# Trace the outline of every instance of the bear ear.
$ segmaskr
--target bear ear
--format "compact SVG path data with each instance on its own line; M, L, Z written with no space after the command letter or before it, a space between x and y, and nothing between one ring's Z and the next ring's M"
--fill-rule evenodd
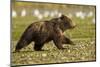
M66 16L62 14L60 18L62 19Z

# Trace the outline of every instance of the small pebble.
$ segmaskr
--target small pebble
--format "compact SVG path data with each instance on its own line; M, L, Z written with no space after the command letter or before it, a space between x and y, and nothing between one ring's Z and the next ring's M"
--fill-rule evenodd
M61 57L61 59L66 59L66 57Z
M91 44L94 44L94 41L92 41Z
M21 57L24 57L25 55L23 53Z
M83 60L86 58L84 57L80 58Z
M67 51L70 53L70 50Z
M46 54L42 54L43 57L46 57L48 55Z
M32 58L27 58L30 60L32 60Z

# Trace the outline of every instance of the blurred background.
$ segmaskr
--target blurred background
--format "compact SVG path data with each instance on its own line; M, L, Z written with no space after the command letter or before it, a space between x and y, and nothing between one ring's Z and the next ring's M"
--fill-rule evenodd
M83 5L74 5L66 4L68 5L64 4L60 4L46 3L39 3L33 2L35 3L29 2L12 2L12 19L13 23L12 21L13 27L13 36L14 38L12 39L19 39L16 37L19 37L19 34L16 34L19 32L19 33L23 32L26 27L31 23L36 21L45 20L50 20L52 18L59 17L63 14L67 16L72 19L73 22L77 24L78 27L76 28L81 29L79 30L74 31L78 33L75 34L75 33L72 33L76 36L73 35L73 37L87 37L91 36L89 37L96 37L94 36L95 34L95 13L96 15L95 11L96 7L95 6ZM15 34L14 32L18 32L16 33ZM91 26L92 28L92 29L90 28ZM23 29L22 31L20 30ZM19 24L20 22L20 26ZM16 25L17 24L19 25ZM70 35L71 37L71 34Z
M84 5L66 4L62 4L48 3L30 2L12 2L11 9L12 7L12 13L11 11L12 19L11 25L12 39L11 43L12 42L11 48L12 54L12 61L11 59L12 64L16 65L23 64L37 64L54 63L70 62L87 61L95 61L96 59L96 45L95 41L96 33L96 6L90 5ZM49 50L47 51L42 51L40 52L34 51L33 46L35 44L31 43L32 44L27 47L26 47L21 50L22 52L17 53L13 53L14 50L17 42L20 38L20 37L26 28L32 23L36 21L40 21L49 20L52 18L59 17L63 14L71 18L73 23L76 23L77 27L71 30L69 30L65 31L64 35L70 38L76 45L64 45L64 47L68 49L64 50L58 50L52 42L46 44L43 48L45 50ZM27 52L24 52L25 51Z
M86 5L88 6L84 5L85 6L79 5L72 5L68 4L70 5L60 4L52 4L48 3L50 4L46 3L45 4L43 3L38 3L34 2L36 3L27 2L29 3L25 2L13 2L12 5L12 17L23 16L21 17L29 16L33 16L38 18L39 19L47 18L48 17L52 17L50 18L55 17L57 17L61 15L61 14L65 14L70 17L75 17L73 16L78 17L82 19L85 19L87 17L94 17L95 19L95 7L94 6L90 6Z

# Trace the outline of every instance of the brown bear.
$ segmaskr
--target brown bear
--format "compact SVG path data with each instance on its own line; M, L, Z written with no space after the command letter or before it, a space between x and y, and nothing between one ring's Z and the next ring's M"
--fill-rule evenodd
M55 45L58 49L64 49L62 45L63 44L73 44L73 42L68 38L63 35L63 34L65 30L74 28L76 26L75 23L73 23L71 19L64 15L61 16L61 17L50 19L52 20L46 21L35 22L29 25L28 27L22 35L16 46L15 51L18 51L24 47L25 47L31 43L33 40L35 42L34 49L34 50L38 51L42 50L43 45L48 42L53 40L53 41Z

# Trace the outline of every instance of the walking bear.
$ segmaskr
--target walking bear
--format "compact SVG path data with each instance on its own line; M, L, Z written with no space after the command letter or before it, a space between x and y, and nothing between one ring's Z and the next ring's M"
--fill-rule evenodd
M48 42L53 40L53 41L55 45L58 49L64 49L63 44L74 44L71 40L63 35L63 34L65 30L74 28L76 26L75 23L73 23L71 19L64 15L61 16L61 17L50 19L52 20L46 21L34 22L28 26L28 27L24 32L21 37L16 46L15 51L20 51L20 50L28 45L33 41L35 42L35 44L33 48L34 48L34 50L38 51L42 50L43 45Z

